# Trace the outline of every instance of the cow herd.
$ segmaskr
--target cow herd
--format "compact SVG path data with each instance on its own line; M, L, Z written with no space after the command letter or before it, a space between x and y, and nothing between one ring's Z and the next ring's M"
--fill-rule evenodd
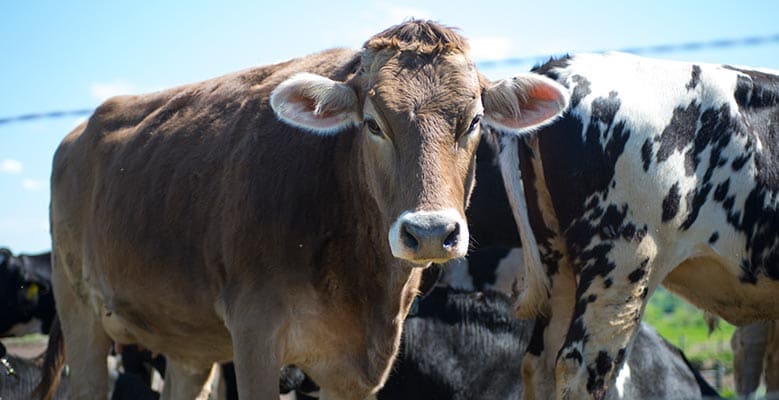
M370 37L359 51L336 49L145 95L115 97L100 105L89 119L66 136L55 153L51 181L51 256L27 261L48 267L0 270L12 289L5 291L2 334L21 334L31 329L51 334L44 363L13 359L36 373L40 398L101 399L134 381L107 368L108 353L137 344L165 357L162 399L205 399L211 396L212 365L222 362L228 396L244 399L277 399L281 389L324 399L572 399L699 398L717 395L680 353L640 320L649 298L660 284L694 304L738 325L779 318L779 73L748 68L650 59L619 53L573 55L551 60L527 73L492 82L474 67L466 40L455 30L429 21L410 20ZM9 390L10 374L0 372L0 391ZM495 262L509 252L515 261Z

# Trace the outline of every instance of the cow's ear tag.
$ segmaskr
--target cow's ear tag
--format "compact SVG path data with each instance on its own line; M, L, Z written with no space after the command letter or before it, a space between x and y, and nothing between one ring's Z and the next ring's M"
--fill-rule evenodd
M33 282L28 285L25 290L25 296L26 300L31 301L37 299L39 295L40 289L38 284Z

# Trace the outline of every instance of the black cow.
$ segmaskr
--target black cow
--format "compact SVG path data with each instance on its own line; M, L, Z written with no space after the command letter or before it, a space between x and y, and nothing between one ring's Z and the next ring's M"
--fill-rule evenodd
M520 398L522 391L521 362L532 328L532 322L519 320L513 317L511 303L508 297L498 292L470 292L438 287L419 302L417 314L406 319L400 352L388 381L377 395L377 400L422 399L446 399L463 400Z
M48 333L56 312L53 296L51 290L51 265L49 252L30 255L22 254L15 256L7 248L0 248L0 336L21 336L31 333Z

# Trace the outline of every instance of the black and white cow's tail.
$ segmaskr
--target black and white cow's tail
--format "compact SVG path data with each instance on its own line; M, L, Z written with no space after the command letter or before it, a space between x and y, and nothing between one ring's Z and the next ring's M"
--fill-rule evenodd
M51 328L47 347L44 358L41 380L35 390L33 397L34 399L49 400L53 399L59 384L62 369L64 365L65 359L64 337L63 337L58 316L55 315Z
M529 222L528 211L519 163L519 158L517 142L519 138L513 135L497 134L500 141L499 152L500 167L505 187L515 221L518 227L523 248L525 268L524 288L515 303L515 314L521 318L530 318L549 314L549 301L550 281L541 262L539 248Z
M504 132L508 135L501 138L500 161L502 174L513 213L520 232L520 238L524 249L526 270L525 289L521 294L515 310L518 316L526 318L539 315L548 315L550 282L541 263L538 246L530 226L526 201L519 168L516 144L516 137L527 137L560 117L569 104L570 94L567 88L546 76L534 73L518 74L510 79L501 80L485 90L482 95L483 104L485 110L483 124L499 132Z

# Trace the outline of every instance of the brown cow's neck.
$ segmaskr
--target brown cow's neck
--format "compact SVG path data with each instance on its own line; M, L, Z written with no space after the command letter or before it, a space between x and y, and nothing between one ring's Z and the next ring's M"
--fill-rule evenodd
M350 155L336 162L337 175L343 178L339 190L349 203L343 208L344 213L341 217L345 227L351 227L355 242L352 248L361 250L360 254L354 253L355 264L342 266L346 269L342 275L354 280L342 295L349 297L362 306L358 312L365 327L375 332L366 332L366 336L375 352L389 357L394 354L397 341L385 339L381 336L398 334L404 319L417 293L421 276L421 268L413 268L411 264L393 257L390 251L388 237L389 226L381 218L378 206L368 190L368 180L365 166L372 161L364 159L364 153L360 147L364 142L359 132L349 132L350 136L344 138L339 153ZM366 367L366 371L373 371L377 368L386 366L386 359L371 359Z

